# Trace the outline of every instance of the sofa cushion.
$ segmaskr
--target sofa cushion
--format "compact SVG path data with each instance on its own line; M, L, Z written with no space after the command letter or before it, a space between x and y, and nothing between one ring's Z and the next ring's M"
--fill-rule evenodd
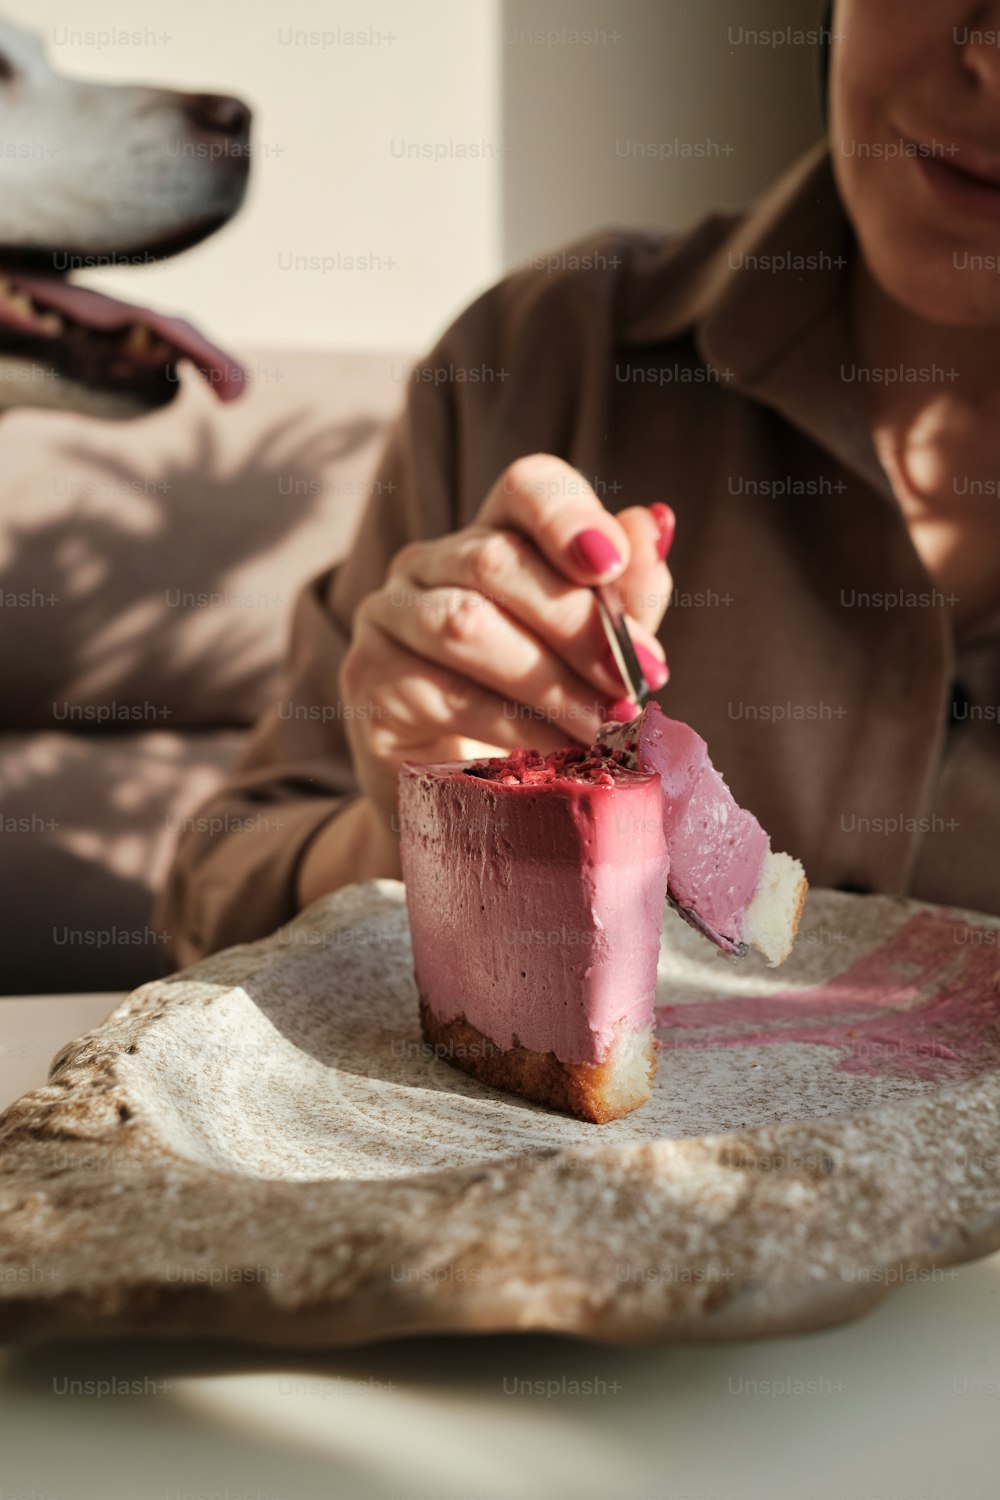
M402 403L406 362L400 355L307 350L251 353L247 361L255 383L247 396L231 405L219 405L203 382L192 374L171 407L129 424L106 424L68 414L16 411L0 420L0 672L5 727L57 730L156 730L252 723L274 690L289 610L300 582L347 549L367 494L387 421Z
M211 732L154 732L131 735L37 733L0 735L0 881L5 901L3 988L8 994L132 988L166 969L164 934L153 932L149 915L153 890L165 872L177 832L238 756L245 734L230 730Z

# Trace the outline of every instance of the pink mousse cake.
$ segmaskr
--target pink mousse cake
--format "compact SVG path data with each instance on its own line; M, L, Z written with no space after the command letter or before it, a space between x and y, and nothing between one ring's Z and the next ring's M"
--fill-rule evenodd
M654 1070L653 1012L664 900L723 951L742 957L754 947L777 965L792 947L807 887L800 863L773 850L757 819L737 804L696 733L652 704L627 725L606 725L594 746L427 766L406 764L399 778L400 845L424 1038L448 1061L485 1081L599 1123L621 1117L648 1099Z
M399 782L400 844L424 1037L442 1057L484 1081L599 1123L619 1118L648 1100L655 1063L653 1017L661 927L669 867L660 776L630 768L609 751L573 747L545 756L529 751L467 763L403 766Z
M709 758L705 741L686 724L668 718L656 703L650 703L636 719L624 725L608 725L599 733L599 748L612 753L616 763L636 770L657 772L662 786L664 830L670 857L668 900L689 922L723 950L744 957L753 947L774 967L790 953L808 886L801 864L788 854L772 852L769 837L751 813L739 806Z

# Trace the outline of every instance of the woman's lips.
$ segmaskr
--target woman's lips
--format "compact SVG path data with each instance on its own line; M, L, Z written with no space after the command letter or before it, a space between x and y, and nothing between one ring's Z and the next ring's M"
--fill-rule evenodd
M938 151L920 155L916 160L925 178L937 197L951 209L1000 223L1000 167L991 164L987 166L980 158L975 157L975 168L972 164L973 152L956 145L953 157L947 159Z
M1000 223L1000 186L972 176L935 158L923 158L920 163L926 179L939 197L952 209Z

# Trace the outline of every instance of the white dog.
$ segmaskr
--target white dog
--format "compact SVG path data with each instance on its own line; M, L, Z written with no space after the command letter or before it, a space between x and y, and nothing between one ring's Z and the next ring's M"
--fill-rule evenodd
M0 409L26 405L75 410L102 417L131 417L168 403L178 390L176 361L190 358L224 401L238 394L244 379L240 367L183 321L126 304L71 283L69 273L97 266L145 264L192 246L224 224L241 204L248 176L250 112L240 100L225 96L188 94L159 88L95 84L55 74L37 37L0 20Z

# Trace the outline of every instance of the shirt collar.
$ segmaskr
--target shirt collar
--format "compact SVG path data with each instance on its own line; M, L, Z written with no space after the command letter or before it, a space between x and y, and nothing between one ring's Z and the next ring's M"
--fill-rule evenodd
M656 344L690 332L704 361L720 373L728 389L741 391L774 408L841 460L895 505L865 421L856 386L844 377L853 365L848 320L850 273L856 250L853 232L837 192L827 145L823 142L798 161L741 220L710 219L684 239L652 246L638 263L631 303L625 310L624 341L629 346Z

